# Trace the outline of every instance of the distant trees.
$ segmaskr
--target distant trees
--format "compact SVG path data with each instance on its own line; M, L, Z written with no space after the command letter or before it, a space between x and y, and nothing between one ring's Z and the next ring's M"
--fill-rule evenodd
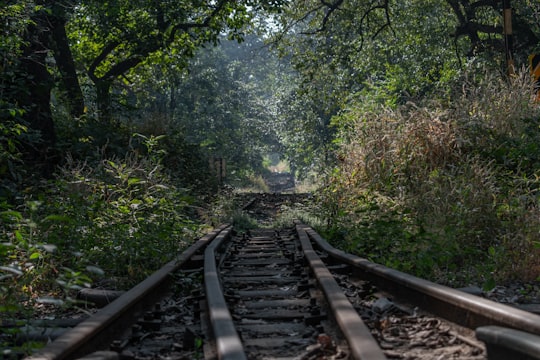
M76 48L80 57L86 64L89 77L95 85L97 94L96 99L99 114L105 121L111 117L111 87L115 81L129 83L129 72L140 64L148 60L152 54L161 51L164 55L174 57L176 62L184 62L191 57L197 48L206 43L216 43L221 32L228 32L229 38L240 40L243 35L243 30L250 22L252 17L247 6L257 2L219 1L190 1L161 2L148 1L116 1L112 3L99 1L85 1L74 10L76 16L72 29L76 31ZM158 58L152 57L153 62Z
M279 148L277 121L277 106L278 96L273 92L276 79L279 74L276 59L258 36L248 33L241 44L221 38L219 47L202 48L196 51L192 60L184 71L178 72L174 63L149 66L145 67L147 71L162 75L152 80L149 76L143 89L139 87L137 97L142 100L138 105L144 112L143 121L158 117L167 118L160 122L173 132L182 135L186 143L196 147L206 158L221 157L227 160L227 171L231 178L245 173L248 169L257 172L262 170L262 160L264 155ZM145 104L146 99L153 100ZM170 149L172 155L175 149Z
M96 0L9 0L0 10L3 27L0 37L2 101L0 108L4 129L9 122L23 126L12 140L10 154L23 150L26 163L49 174L63 152L68 151L102 132L104 145L116 130L133 122L133 109L154 107L168 119L178 118L180 111L192 111L185 106L196 93L185 94L186 70L191 59L205 44L217 44L222 36L241 41L247 34L247 26L255 22L265 25L284 57L282 61L293 64L295 71L279 69L279 80L270 86L274 101L270 107L264 94L258 93L252 109L272 110L282 121L258 123L258 129L272 124L275 139L299 168L310 168L316 161L332 158L333 117L356 97L366 93L390 104L444 90L447 82L454 78L467 63L481 61L500 69L504 58L502 52L502 1L440 0L395 2L383 0L369 2L353 0L287 2L283 0L203 1L114 0L105 2ZM539 4L530 0L511 1L513 7L514 47L518 64L524 64L527 54L538 50L540 14ZM254 81L238 76L229 66L220 72L202 71L196 75L202 81L232 81L238 86L230 90L245 94L260 90ZM199 115L209 118L211 111L218 111L216 101L208 109L198 108ZM220 99L230 112L234 100L220 92ZM145 102L138 95L160 92L164 93ZM253 114L236 113L235 117L246 116L256 118ZM85 125L91 133L80 133ZM141 89L150 83L155 89ZM193 64L192 75L196 74L197 64ZM19 145L13 150L14 139ZM61 150L57 147L60 136Z
M123 93L133 85L137 67L150 60L174 61L182 69L196 49L207 43L216 43L220 35L226 33L232 39L241 40L256 11L273 11L280 7L283 2L278 0L247 1L159 1L148 0L130 1L118 0L106 2L89 0L34 1L26 0L9 0L0 13L6 28L0 39L2 47L9 50L9 54L3 54L3 96L7 113L2 114L5 120L13 120L14 114L11 109L19 109L18 118L38 135L39 140L27 144L28 158L34 160L49 171L54 163L53 149L57 141L50 96L58 80L62 90L55 95L56 106L66 107L71 117L80 118L95 101L96 114L105 125L112 120L112 93ZM89 89L88 79L93 83Z

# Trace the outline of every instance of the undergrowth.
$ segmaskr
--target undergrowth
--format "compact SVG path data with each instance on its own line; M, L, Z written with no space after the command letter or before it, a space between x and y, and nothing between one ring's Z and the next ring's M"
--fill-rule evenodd
M398 269L454 285L462 285L474 282L490 287L496 283L515 279L534 280L540 276L540 209L537 191L540 185L540 106L535 103L528 74L524 72L509 81L487 74L477 78L467 77L461 80L462 90L454 94L452 100L434 100L406 104L392 108L380 106L363 97L354 102L348 111L334 120L341 132L338 156L340 162L329 176L326 185L319 195L328 221L324 228L326 235L345 249Z
M18 201L0 203L0 299L0 316L18 316L37 303L65 306L78 306L77 293L80 289L105 279L116 281L116 288L128 288L137 283L178 254L194 239L200 235L200 224L193 219L194 200L187 189L180 188L167 173L161 163L163 154L158 149L158 137L144 137L144 142L148 148L148 153L143 155L131 150L124 156L100 157L98 161L90 162L69 160L59 169L56 177L27 188Z

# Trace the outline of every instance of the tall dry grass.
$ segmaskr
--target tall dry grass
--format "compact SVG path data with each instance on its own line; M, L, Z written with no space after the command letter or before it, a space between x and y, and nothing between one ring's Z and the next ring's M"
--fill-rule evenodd
M510 81L486 72L480 77L464 76L461 86L450 101L432 100L422 103L409 103L398 108L378 107L359 103L341 117L343 143L339 150L340 165L329 181L326 199L335 217L341 216L341 223L353 228L366 221L366 212L362 210L362 196L369 193L370 202L376 202L379 214L391 214L404 225L401 232L422 242L420 249L431 249L430 257L441 257L433 262L433 276L440 276L447 269L460 269L471 272L471 277L506 279L517 277L524 279L540 277L540 206L536 190L540 187L540 145L540 104L534 102L530 78L525 70ZM384 239L388 242L389 256L419 256L417 252L412 254L404 247L417 246L394 239ZM369 212L369 221L374 221L374 212ZM358 243L366 240L357 237L353 242ZM354 235L349 233L349 246ZM412 264L415 260L410 258L407 263Z

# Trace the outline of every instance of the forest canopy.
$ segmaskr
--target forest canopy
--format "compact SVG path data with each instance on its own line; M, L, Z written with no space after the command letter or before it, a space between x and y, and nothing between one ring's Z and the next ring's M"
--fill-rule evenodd
M74 1L51 1L9 0L2 8L2 117L6 132L24 132L12 138L3 157L3 169L15 163L9 159L19 152L25 163L45 176L53 172L55 166L62 163L64 154L80 152L80 139L92 139L97 147L109 142L113 148L117 144L109 136L147 116L149 111L175 121L189 112L189 106L178 111L179 102L194 102L177 89L189 75L190 68L212 47L230 40L241 42L251 37L241 52L259 52L261 59L251 60L230 58L222 61L239 61L242 66L235 73L244 74L267 67L264 81L259 77L251 84L258 84L260 101L271 101L274 121L259 120L277 130L269 137L271 145L286 155L295 169L307 169L327 160L333 136L330 119L345 107L350 98L362 92L389 93L389 101L404 102L411 99L449 91L451 83L470 66L487 67L503 74L508 46L503 29L503 8L508 3L512 10L511 55L517 67L527 66L527 57L539 50L539 6L530 0L512 1L401 1L380 0L371 2L349 0L288 2L284 1ZM223 113L215 103L206 108ZM246 120L247 128L261 125ZM282 58L276 60L274 50L278 50ZM210 97L203 87L200 96ZM220 83L236 79L213 79ZM208 132L210 138L220 131ZM102 133L95 133L97 124ZM198 84L210 79L199 79Z

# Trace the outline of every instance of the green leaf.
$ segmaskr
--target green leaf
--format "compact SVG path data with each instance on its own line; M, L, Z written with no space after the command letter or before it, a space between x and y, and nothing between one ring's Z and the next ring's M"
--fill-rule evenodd
M31 254L29 258L30 260L34 260L40 258L41 256L41 254L39 252L35 252Z
M13 220L20 221L23 219L21 212L9 210L7 211L0 212L1 217L5 220L10 220L15 221Z
M495 279L494 279L491 277L485 281L482 287L484 291L489 291L495 288L496 284Z
M141 183L142 183L146 182L138 178L129 178L128 181L128 185L133 185Z

